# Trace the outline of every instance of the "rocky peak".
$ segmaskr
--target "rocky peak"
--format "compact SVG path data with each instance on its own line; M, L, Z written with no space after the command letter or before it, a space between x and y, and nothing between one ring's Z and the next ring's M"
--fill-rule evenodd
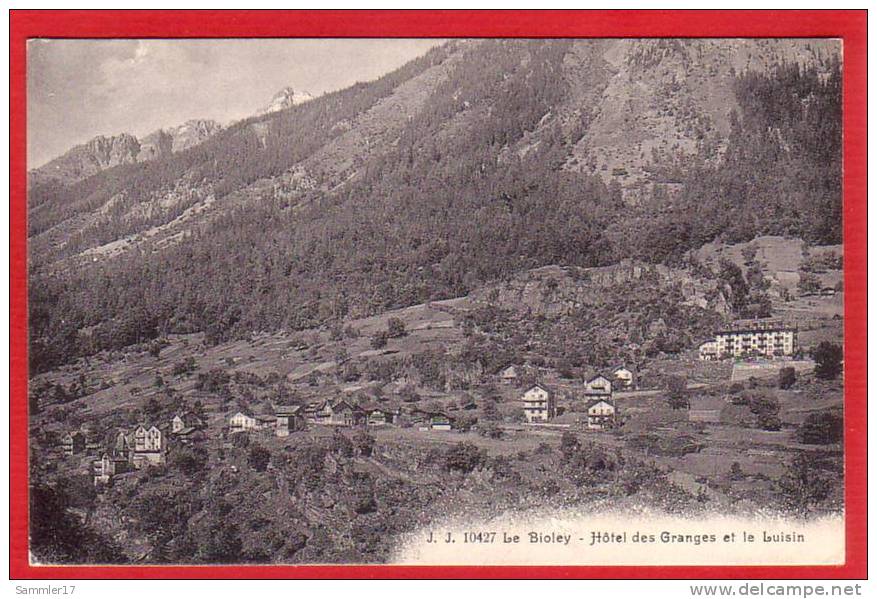
M195 119L187 121L181 125L167 130L173 139L173 144L172 151L177 152L199 144L222 130L222 126L217 121L206 119Z
M275 94L267 106L258 112L259 115L268 114L289 108L311 100L315 97L306 91L296 91L291 87L285 87Z
M32 173L34 177L59 180L65 182L71 182L83 179L113 166L137 162L140 151L140 142L133 135L125 133L114 136L98 136L83 144L76 146L66 153L36 170Z

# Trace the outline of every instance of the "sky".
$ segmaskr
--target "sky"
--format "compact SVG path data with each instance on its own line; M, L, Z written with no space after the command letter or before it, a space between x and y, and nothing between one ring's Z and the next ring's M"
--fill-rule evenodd
M317 96L363 81L372 80L423 54L442 40L420 39L289 39L157 40L57 40L39 39L28 42L28 169L35 168L96 136L128 132L140 138L159 128L176 126L192 118L213 119L224 124L249 116L268 104L273 95L285 86Z

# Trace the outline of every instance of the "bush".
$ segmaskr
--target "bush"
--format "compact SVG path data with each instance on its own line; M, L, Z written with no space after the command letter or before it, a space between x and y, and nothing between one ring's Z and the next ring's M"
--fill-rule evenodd
M565 458L569 458L573 454L578 452L581 446L579 439L575 434L569 431L564 431L561 437L561 451Z
M395 317L391 317L388 321L387 335L392 338L397 338L402 337L406 335L406 330L404 322L400 319Z
M843 351L840 346L830 342L822 341L813 353L813 357L816 363L814 374L818 377L826 380L835 378L840 374L842 369Z
M778 482L779 491L790 507L799 512L806 513L813 507L823 502L831 494L833 483L831 477L819 467L818 460L806 452L798 455L787 468L787 472Z
M762 430L771 431L780 431L783 425L777 415L771 414L759 414L758 419L758 425Z
M495 424L490 422L486 422L479 427L479 431L482 436L494 439L502 438L503 434L503 430Z
M778 386L782 389L788 389L792 387L796 381L796 371L794 367L782 367L779 373L778 380Z
M808 416L798 429L796 435L799 441L806 444L814 444L821 445L837 443L841 442L843 438L843 419L839 414L832 412L819 412Z
M445 469L450 472L457 471L467 474L479 467L484 463L485 457L482 451L476 446L469 442L461 442L448 449L445 454Z
M336 428L332 436L331 445L331 451L336 454L345 457L352 457L354 454L354 445L352 441L338 429Z
M378 331L371 339L371 347L374 349L381 349L386 347L388 335L385 331Z
M236 433L231 436L232 445L237 448L245 448L249 446L250 442L249 436L245 433Z
M680 409L684 409L689 407L689 401L687 395L687 382L684 377L673 375L669 375L666 380L668 391L667 402L670 408L675 410Z
M257 472L265 472L270 461L271 455L269 451L263 447L254 444L250 449L248 456L248 464Z
M798 284L798 291L803 295L815 293L821 289L820 281L815 275L805 272L801 272Z
M353 437L353 444L359 455L367 457L372 455L375 444L375 438L367 432L363 430L359 430Z
M202 450L197 450L191 447L182 446L177 448L170 454L169 459L170 465L178 470L187 476L191 476L206 470L208 461L208 457L206 452Z
M461 413L456 419L455 424L456 428L462 431L469 431L474 426L478 423L478 419L476 415L465 413Z
M779 404L775 398L764 393L758 392L751 392L748 396L748 404L751 412L757 416L768 415L776 416L779 412Z
M172 371L172 375L177 376L185 375L193 372L197 369L197 364L192 356L190 356L185 359L174 364Z

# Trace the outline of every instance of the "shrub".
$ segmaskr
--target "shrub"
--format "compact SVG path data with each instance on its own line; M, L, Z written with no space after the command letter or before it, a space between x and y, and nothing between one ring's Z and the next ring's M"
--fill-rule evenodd
M474 426L478 423L478 418L473 414L464 413L459 415L456 419L455 424L456 428L462 431L469 431Z
M375 333L371 339L371 347L374 349L381 349L386 347L388 335L385 331L380 331Z
M553 450L552 446L548 443L544 442L540 442L534 450L534 453L538 455L550 455Z
M482 436L494 439L502 438L503 434L503 430L493 423L488 422L483 424L479 428L479 432Z
M758 425L762 430L771 431L778 431L782 429L782 424L779 418L774 414L759 414L758 419Z
M248 463L256 472L265 472L270 461L271 455L269 451L263 447L255 445L250 448L248 456Z
M780 369L778 380L778 386L782 389L788 389L792 387L796 381L796 371L794 367L784 367Z
M564 431L561 437L561 451L565 458L569 458L573 454L579 451L581 445L577 436L573 433L569 431Z
M367 457L372 455L375 444L375 438L366 431L360 430L353 436L353 444L357 452L361 455Z
M820 468L817 459L806 452L797 455L787 469L786 473L778 482L779 491L789 506L799 512L806 513L813 507L823 502L831 493L833 484L830 476Z
M813 357L816 363L814 374L818 377L824 379L834 379L841 373L843 356L843 351L840 346L830 342L822 341L813 353Z
M191 373L197 369L197 365L193 357L190 356L185 359L174 364L172 371L172 375L179 376Z
M476 446L469 442L461 442L450 448L445 453L445 469L450 472L457 471L467 474L479 467L484 463L485 457L482 451Z
M197 450L191 447L182 446L175 449L169 457L170 465L186 475L191 476L205 470L208 462L208 457L206 452L202 450Z
M816 444L821 445L841 442L843 438L843 418L838 414L834 412L820 412L809 415L797 430L796 436L800 442L808 444Z
M338 429L336 428L332 436L331 445L331 451L336 454L345 457L352 457L354 454L354 445L352 441Z
M392 338L397 338L402 337L406 335L406 328L404 322L400 319L396 317L391 317L388 321L387 335Z
M250 442L249 436L245 433L236 433L231 436L231 440L234 447L241 448L245 448L249 446Z

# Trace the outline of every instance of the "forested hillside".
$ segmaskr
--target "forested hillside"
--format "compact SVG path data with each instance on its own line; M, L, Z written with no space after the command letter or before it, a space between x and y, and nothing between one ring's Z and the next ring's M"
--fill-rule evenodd
M679 78L660 69L673 56L654 41L639 41L637 60L617 61L611 41L516 41L450 42L384 77L277 112L240 123L191 148L151 162L118 166L67 187L55 182L30 189L31 280L30 295L31 366L35 372L105 348L123 346L171 332L207 331L214 341L249 335L252 331L303 328L371 314L432 299L462 296L479 286L541 265L601 266L629 257L663 263L680 263L688 251L713 240L744 241L763 234L798 236L815 243L839 243L841 234L841 69L837 55L825 50L806 62L779 62L740 72L728 65L703 72L695 59L684 67L729 93L720 99L728 124L728 134L683 86L672 95L702 126L681 131L691 151L637 158L636 168L649 173L633 202L620 166L605 172L582 156L618 76ZM679 120L661 120L667 136ZM697 40L681 44L685 52L698 50ZM577 59L574 78L569 74L572 55Z

